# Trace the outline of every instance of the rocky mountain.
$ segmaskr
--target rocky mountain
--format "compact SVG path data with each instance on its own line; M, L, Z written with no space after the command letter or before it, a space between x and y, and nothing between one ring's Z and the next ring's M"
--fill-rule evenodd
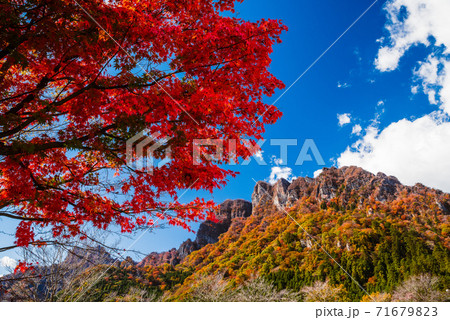
M350 201L352 197L356 194L360 197L360 205L364 199L372 198L376 201L384 203L412 194L423 194L427 192L432 192L437 198L438 202L444 194L442 191L431 189L419 184L411 187L402 185L396 177L388 176L383 173L379 173L375 175L358 167L350 166L351 167L333 168L324 168L322 172L317 178L299 177L290 183L284 179L280 179L273 186L260 180L256 185L252 197L252 203L253 207L270 203L280 209L294 205L300 199L304 197L311 197L320 201L328 201L336 199L344 203ZM447 215L450 211L450 205L445 201L437 203Z
M94 247L75 247L68 251L64 260L59 260L60 257L54 256L42 257L46 265L41 265L35 264L32 269L14 274L10 274L3 277L0 282L0 300L9 301L45 301L53 299L59 290L63 288L66 283L86 270L95 266L102 265L113 265L117 267L125 267L136 263L128 256L123 262L115 259L101 246ZM16 279L27 279L20 283ZM60 261L52 264L47 261Z
M332 205L339 206L338 203L358 208L364 207L365 200L371 200L382 203L391 203L397 199L402 199L412 195L432 194L435 199L435 204L441 209L443 214L448 215L450 211L450 205L447 195L440 191L428 188L420 184L411 187L402 185L397 178L380 173L375 175L358 167L351 166L339 168L324 168L321 174L316 178L300 177L290 182L282 178L272 185L264 181L257 182L253 191L251 203L245 200L228 200L221 204L217 216L218 222L206 221L201 224L194 240L189 239L182 243L178 249L174 248L168 251L160 253L155 252L151 253L139 263L137 267L152 266L159 266L167 263L174 266L182 262L185 257L209 244L214 244L219 240L219 236L227 232L235 218L244 219L252 215L258 215L258 207L272 207L276 210L284 210L294 205L300 200L306 198L313 199L326 206L329 201ZM305 239L304 243L311 246L311 240ZM354 201L357 197L358 201Z
M178 249L174 248L166 252L150 254L136 265L133 261L117 262L110 268L99 266L90 269L105 277L89 290L85 301L103 301L112 297L127 296L132 288L160 295L172 301L190 301L192 292L205 277L222 277L232 285L242 286L255 277L262 278L274 285L277 290L286 289L298 292L306 286L311 286L317 281L326 281L329 286L340 292L338 301L360 301L368 298L368 294L387 296L402 283L414 275L428 274L439 279L439 290L443 292L450 287L450 194L418 184L406 187L396 178L382 173L374 174L357 167L338 168L325 168L317 178L300 177L290 182L282 178L274 184L261 181L256 183L250 202L245 200L227 200L219 206L215 221L206 221L201 224L194 240L189 239L182 243ZM73 298L71 289L61 295L68 301ZM78 292L83 292L84 278L80 277ZM77 264L77 257L71 257L69 263ZM87 256L82 252L75 252L75 256ZM100 253L100 260L109 258Z
M450 287L450 195L423 185L404 186L397 178L380 173L376 175L357 167L325 168L317 178L300 177L291 182L281 179L272 185L262 181L256 183L252 196L252 214L245 219L235 219L216 243L192 252L177 266L176 270L196 270L173 293L173 299L178 300L188 299L190 290L202 274L222 274L238 284L257 275L270 280L280 289L300 290L303 286L328 279L332 285L344 289L346 300L359 301L366 293L348 276L347 271L368 292L390 292L402 281L415 274L430 273L440 277L443 287Z
M86 269L96 265L105 264L109 265L115 263L116 261L102 246L98 246L93 248L86 248L76 247L69 251L66 257L62 263L62 265L69 266L76 266L81 269Z
M206 221L200 224L196 237L194 240L189 239L182 243L178 249L174 248L168 251L160 253L154 252L151 253L140 262L138 263L137 267L154 266L158 266L167 263L171 265L177 265L187 256L192 252L200 249L209 244L216 243L218 240L220 235L226 232L234 219L244 219L252 214L252 204L245 200L239 199L237 200L227 200L220 205L216 216L217 222L210 221Z

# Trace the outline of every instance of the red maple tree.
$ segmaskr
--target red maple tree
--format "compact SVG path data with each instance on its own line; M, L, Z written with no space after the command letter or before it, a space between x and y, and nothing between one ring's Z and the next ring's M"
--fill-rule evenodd
M237 157L247 157L251 152L238 140L243 137L254 141L260 138L266 124L275 122L281 113L261 100L284 85L268 71L273 44L280 42L280 34L287 28L278 20L246 21L233 16L234 0L8 0L0 3L0 157L0 217L20 220L14 246L43 245L33 231L37 226L50 228L54 236L70 237L80 234L82 225L90 223L97 228L106 228L111 224L119 224L123 233L139 226L152 226L156 218L187 228L189 222L207 218L211 202L200 199L182 204L176 193L187 188L211 191L224 185L227 177L236 173L221 168L222 160L193 162L193 139L237 139ZM145 129L172 138L154 157L163 156L165 148L170 147L173 157L169 163L150 172L131 168L126 161L126 141ZM169 204L167 196L174 200Z

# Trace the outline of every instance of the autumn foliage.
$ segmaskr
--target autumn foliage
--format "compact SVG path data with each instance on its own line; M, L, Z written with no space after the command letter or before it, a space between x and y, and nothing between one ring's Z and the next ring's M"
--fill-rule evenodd
M233 172L220 168L220 161L202 161L194 166L192 159L192 140L205 138L238 139L242 137L252 140L260 138L266 124L275 122L281 114L278 110L263 103L262 99L284 86L268 70L272 48L285 28L278 20L264 20L249 22L233 17L234 0L147 0L139 1L117 0L110 1L94 0L8 0L0 3L0 166L0 216L20 220L16 236L16 247L43 242L33 231L36 226L49 227L55 236L78 236L84 224L91 223L98 228L105 228L116 222L125 233L138 226L152 226L157 218L187 228L189 222L206 218L210 202L201 199L185 204L176 196L181 189L211 190L222 186ZM165 148L170 147L174 156L167 165L154 169L153 174L126 165L125 141L145 129L172 138L169 143L160 148L161 158ZM247 157L251 151L238 141L237 157Z
M450 298L446 290L450 282L450 253L448 240L444 232L448 227L447 217L442 210L432 207L429 201L447 203L450 195L423 189L415 194L382 203L358 194L352 194L358 205L345 207L341 201L343 194L327 201L318 201L313 197L304 197L286 210L302 227L292 220L286 213L269 204L256 207L250 217L235 217L229 229L219 237L218 241L190 253L178 264L149 265L141 267L123 261L120 267L108 268L106 275L95 268L104 269L109 266L98 266L88 271L93 273L92 279L102 279L90 287L83 276L78 278L75 285L60 294L60 298L65 301L111 301L126 301L137 298L130 294L132 288L137 292L145 291L147 296L166 301L295 301L299 299L305 301L446 301ZM398 201L404 203L403 209L409 212L407 219L401 218L395 205ZM414 199L424 205L420 208L412 206L408 199ZM319 244L333 257L335 262L321 249ZM351 274L353 281L344 270ZM339 204L338 210L333 204ZM322 203L327 208L321 209ZM357 285L356 280L364 289Z
M380 299L387 293L392 292L410 277L428 273L440 279L440 290L447 288L450 282L450 253L447 232L449 225L447 215L436 204L440 202L445 203L450 199L448 194L424 188L412 194L400 195L396 200L381 202L363 195L364 187L359 192L351 195L358 206L347 205L348 201L341 201L350 193L343 192L330 200L321 202L314 197L305 196L285 211L281 210L270 204L254 207L252 215L247 218L235 218L228 231L220 236L219 241L191 253L175 268L180 271L194 270L194 274L173 290L174 300L188 299L189 291L199 275L223 274L236 285L241 285L257 276L267 279L279 290L303 291L305 300L324 301L360 301L367 292L376 295L369 300ZM349 277L344 270L350 273L355 280L365 288L365 292ZM331 259L320 247L321 245L335 260ZM397 203L402 203L402 209L397 208ZM404 213L408 219L401 218Z

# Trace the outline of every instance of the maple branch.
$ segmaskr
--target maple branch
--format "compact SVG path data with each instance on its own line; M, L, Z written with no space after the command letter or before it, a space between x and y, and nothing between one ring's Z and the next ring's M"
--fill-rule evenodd
M0 51L0 60L2 59L13 52L18 47L27 40L27 36L23 35L10 42L4 49Z
M153 81L149 83L143 84L137 84L129 83L117 85L108 86L104 86L97 84L93 84L92 88L96 89L105 90L119 89L136 88L143 88L152 86L156 85L159 81L172 76L173 75L184 72L183 70L179 69L170 73L166 73L166 74L157 78Z
M19 154L30 153L30 149L34 153L35 153L51 149L68 147L74 143L78 142L78 143L87 141L88 140L111 129L116 128L116 124L112 124L107 126L106 126L99 130L91 133L82 137L76 138L71 139L66 141L55 141L42 144L30 143L24 143L17 145L7 146L0 144L0 155L7 156L17 155ZM81 146L78 148L82 149L85 148ZM89 150L94 150L93 148L89 148Z
M90 89L106 90L134 88L143 88L156 85L159 81L172 76L172 75L184 72L180 69L164 75L147 84L133 84L129 83L120 85L107 86L103 86L93 82L59 101L54 101L46 106L46 107L36 112L25 121L16 127L12 129L0 133L0 138L10 136L19 132L38 119L38 116L48 111L54 106L60 106L68 102ZM29 94L26 98L21 101L17 106L7 112L7 114L14 114L24 107L24 106L35 98L35 94ZM45 87L51 80L47 78L44 78L34 91L39 91L45 88ZM62 89L65 90L67 85ZM58 96L62 93L60 92Z
M28 244L29 245L51 245L57 243L57 241L35 241ZM0 252L3 252L14 249L21 247L22 246L16 245L12 245L10 246L4 247L0 247Z
M15 114L21 109L28 103L35 99L35 95L31 93L20 102L13 108L9 110L5 113L6 115L11 114ZM37 88L33 91L39 91L46 87L50 80L50 79L45 76L44 76L41 80L36 87Z
M7 278L5 279L4 277L0 278L0 283L3 282L9 282L27 280L39 278L44 278L52 275L57 273L48 273L50 274L42 275L27 276L19 277ZM1 253L1 249L0 247L0 251ZM1 288L0 290L1 292Z
M42 222L46 221L45 219L41 218L35 218L19 216L15 215L5 212L0 212L0 216L2 216L13 219L27 221L35 221Z

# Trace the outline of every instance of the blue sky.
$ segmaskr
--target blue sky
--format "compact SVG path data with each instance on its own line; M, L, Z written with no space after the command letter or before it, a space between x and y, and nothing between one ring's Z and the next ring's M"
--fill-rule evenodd
M270 161L272 156L280 158L279 147L264 143L263 156L268 165L259 167L253 159L250 165L232 167L241 173L225 187L211 195L189 191L180 199L188 201L198 195L213 199L218 203L228 199L242 198L249 200L256 180L268 180L272 170L291 172L290 179L296 176L311 176L322 167L313 161L297 166L295 161L305 139L314 140L327 166L358 165L375 173L380 171L397 176L405 185L418 182L450 192L449 166L450 134L448 119L450 107L450 74L449 52L450 44L450 26L444 14L450 10L449 0L393 0L388 2L379 0L276 104L284 115L277 123L266 128L265 139L298 139L299 145L289 147L288 162L277 165ZM247 0L236 6L239 18L255 21L261 18L281 19L290 30L282 35L283 43L274 47L271 71L289 87L373 2L373 0L325 0L319 1L289 0ZM160 251L176 247L183 241L196 236L175 227L146 234L132 248L143 252ZM272 104L283 91L279 91L272 97L265 98L267 103ZM121 245L126 248L133 242L125 239ZM343 123L339 124L338 115L345 115ZM7 254L15 258L14 253Z

